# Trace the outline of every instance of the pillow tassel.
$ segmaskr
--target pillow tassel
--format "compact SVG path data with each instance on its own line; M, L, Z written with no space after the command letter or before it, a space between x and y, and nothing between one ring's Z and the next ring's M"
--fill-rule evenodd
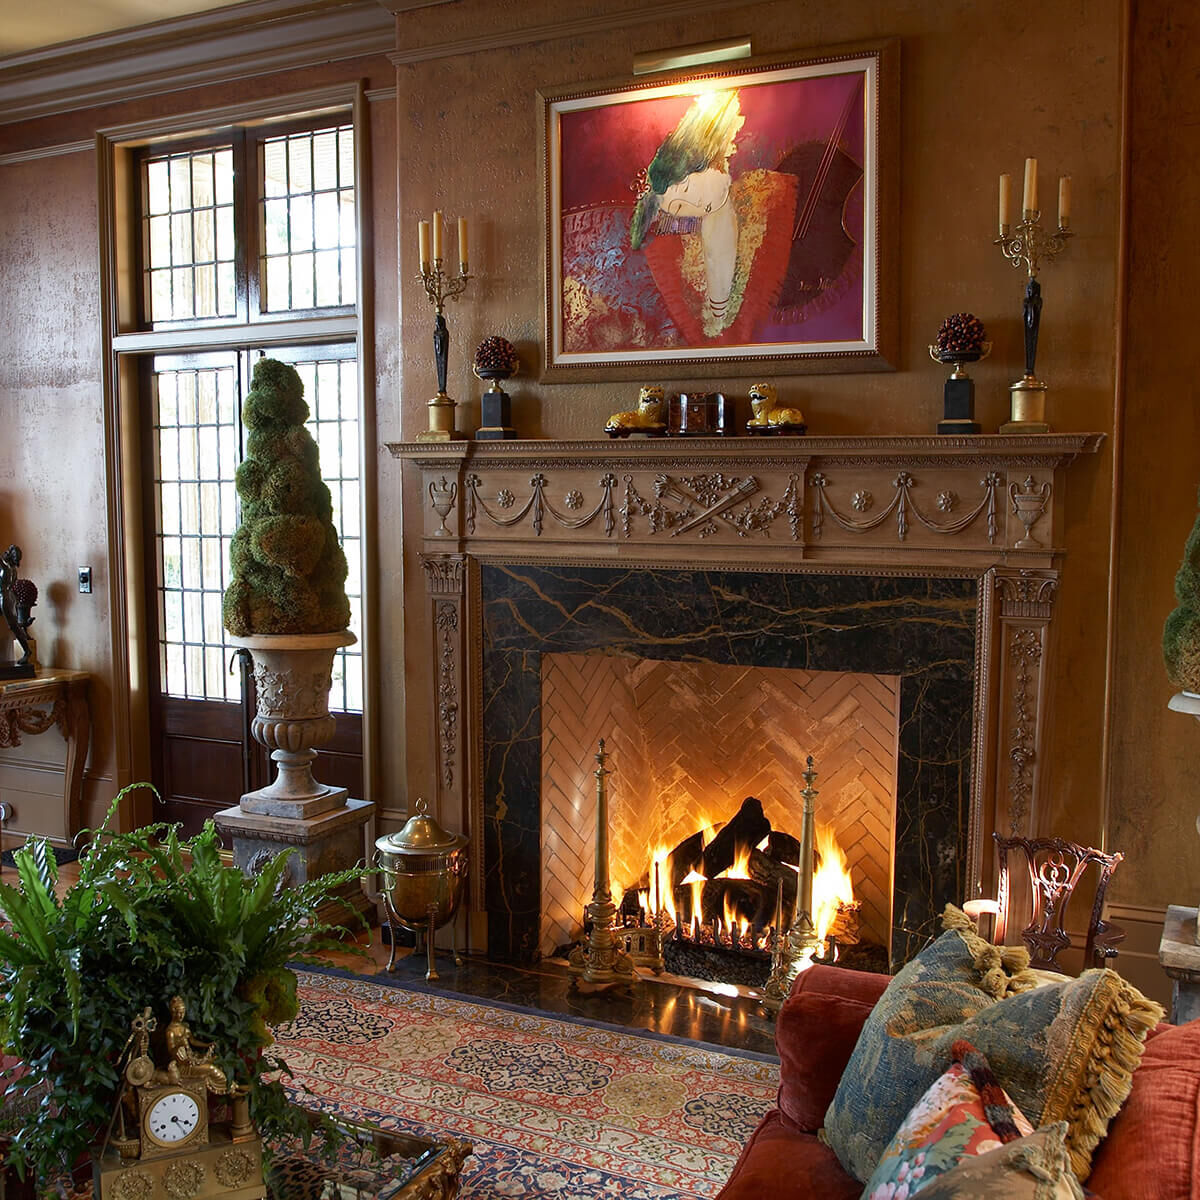
M945 906L942 918L943 929L957 933L964 943L980 976L979 988L999 1001L1009 995L1030 990L1040 984L1036 974L1029 969L1030 956L1026 947L1010 946L997 946L979 935L975 921L960 909L949 903Z
M1079 1180L1085 1180L1090 1172L1092 1155L1132 1088L1132 1076L1140 1061L1146 1034L1165 1016L1163 1008L1120 980L1120 992L1106 1013L1097 1041L1096 1072L1088 1077L1074 1098L1066 1117L1069 1124L1067 1147L1072 1169Z

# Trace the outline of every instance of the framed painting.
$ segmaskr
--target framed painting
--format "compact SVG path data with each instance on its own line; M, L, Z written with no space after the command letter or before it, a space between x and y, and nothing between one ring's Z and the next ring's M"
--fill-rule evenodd
M897 334L896 270L898 43L894 42L745 60L735 67L539 92L545 220L544 382L762 374L769 364L779 373L887 370L894 366Z

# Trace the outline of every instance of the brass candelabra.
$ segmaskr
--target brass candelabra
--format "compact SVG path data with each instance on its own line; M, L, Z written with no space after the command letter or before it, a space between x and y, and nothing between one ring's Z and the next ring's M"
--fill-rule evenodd
M803 776L806 785L801 792L803 803L796 901L792 923L785 934L781 929L782 895L777 903L776 929L771 971L763 992L762 1003L771 1013L777 1012L788 995L796 976L810 964L819 944L814 918L813 899L815 820L815 801L818 791L813 785L817 776L812 756L808 756Z
M449 343L449 333L445 315L446 300L458 300L471 276L468 271L467 227L465 218L458 219L459 269L457 276L448 275L443 268L442 246L443 240L443 223L441 211L433 215L432 238L430 222L419 222L420 277L426 296L435 309L433 340L438 391L428 403L428 428L417 436L417 441L450 441L458 437L454 427L455 401L446 393ZM432 259L429 253L432 240Z
M584 992L604 991L633 982L635 977L632 960L623 946L619 931L618 906L614 903L610 883L608 844L608 804L606 780L610 772L606 766L608 756L605 750L605 742L601 738L595 760L598 766L595 770L597 805L594 888L592 901L585 908L592 925L580 944L574 947L569 956L568 970L577 989Z
M1014 228L1009 221L1010 175L1000 175L999 212L999 236L993 241L1012 266L1026 269L1027 279L1023 302L1025 365L1023 377L1010 387L1012 417L1000 429L1000 433L1044 433L1050 431L1045 416L1046 383L1037 377L1035 367L1042 306L1041 287L1037 277L1041 266L1052 261L1063 251L1069 238L1070 176L1059 178L1059 211L1057 228L1049 231L1043 227L1038 202L1037 159L1026 158L1021 220Z

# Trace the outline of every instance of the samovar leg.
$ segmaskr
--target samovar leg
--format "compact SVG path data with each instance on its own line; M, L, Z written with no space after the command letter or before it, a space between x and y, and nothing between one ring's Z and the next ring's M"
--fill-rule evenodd
M427 981L438 980L440 977L436 969L434 939L438 905L430 904L428 909L429 917L429 926L427 934L427 971L425 977Z
M451 942L451 949L455 966L459 967L463 966L463 960L457 948L456 922L453 917L450 924Z
M398 918L395 913L388 891L383 892L385 908L386 922L389 934L390 952L385 971L391 973L394 967L396 956L397 922Z

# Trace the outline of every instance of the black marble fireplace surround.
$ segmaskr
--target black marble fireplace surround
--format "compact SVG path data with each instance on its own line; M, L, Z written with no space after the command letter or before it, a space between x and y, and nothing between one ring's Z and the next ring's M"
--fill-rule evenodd
M947 577L647 567L535 565L483 562L479 574L482 629L484 898L488 917L488 955L494 960L528 964L537 957L540 917L541 653L619 654L654 659L797 669L892 674L901 677L894 860L892 954L894 968L912 956L938 928L937 919L945 902L961 902L966 892L978 576Z

